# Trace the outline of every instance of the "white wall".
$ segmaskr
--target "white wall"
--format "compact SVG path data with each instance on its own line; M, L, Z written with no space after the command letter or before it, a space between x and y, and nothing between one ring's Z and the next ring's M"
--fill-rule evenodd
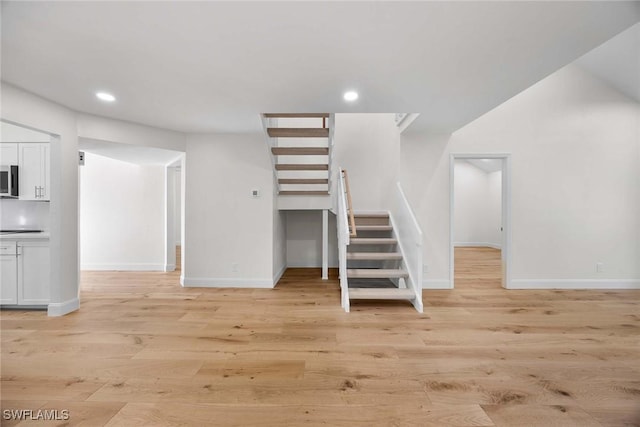
M272 287L275 274L273 258L273 174L267 145L262 134L213 134L209 135L189 135L187 139L185 190L183 194L185 201L184 267L182 280L185 286L215 286ZM258 199L251 196L251 189L259 189L262 195Z
M114 119L82 113L78 113L77 118L78 136L83 138L127 144L152 147L183 152L185 151L185 135L181 133Z
M59 105L2 82L1 89L1 119L54 135L51 142L50 227L51 300L48 311L52 316L65 314L79 308L78 229L78 145L77 126L75 113Z
M181 200L182 200L181 191L182 184L181 181L181 169L177 167L173 176L174 180L173 184L174 194L174 202L173 206L174 212L174 241L176 246L179 246L181 243Z
M411 202L416 209L425 234L425 262L428 266L425 287L447 287L449 283L449 153L512 153L512 229L513 285L520 287L621 287L640 286L640 193L637 188L640 177L640 109L638 104L574 66L567 66L451 135L418 134L407 131L402 136L402 181ZM595 267L596 262L604 262L605 272L597 273Z
M485 246L500 248L501 244L501 172L488 173L464 160L456 160L454 174L454 246Z
M320 268L322 265L322 210L311 210L307 211L286 211L287 259L287 267L295 267ZM336 226L336 218L334 214L329 214L328 236L329 240L328 249L329 258L328 261L329 268L333 268L338 266L337 233Z
M81 268L85 270L164 270L165 226L165 168L161 166L144 166L120 161L85 152L85 166L80 168L81 190L80 200L81 256Z
M400 134L395 123L394 114L335 114L335 164L344 168L348 171L351 192L355 210L379 210L386 209L388 193L395 184L399 160Z

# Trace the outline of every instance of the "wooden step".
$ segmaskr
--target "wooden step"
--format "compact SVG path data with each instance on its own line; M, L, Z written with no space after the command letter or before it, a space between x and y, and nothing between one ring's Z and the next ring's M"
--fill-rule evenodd
M360 225L356 224L356 230L359 231L392 231L393 227L390 225Z
M382 212L354 212L354 217L357 218L388 218L390 213L381 211Z
M405 270L395 269L372 269L347 269L347 278L402 278L407 278L408 274Z
M270 118L329 118L331 113L265 113L263 117Z
M401 253L393 252L347 252L347 260L401 260L402 258Z
M306 137L325 138L329 136L329 128L269 128L267 129L269 137Z
M276 170L283 171L293 171L291 170L300 171L324 171L328 170L328 164L276 164L275 166Z
M328 155L329 149L325 147L273 147L271 150L273 155Z
M278 195L287 196L328 196L330 192L326 191L321 191L302 190L298 191L279 191Z
M349 290L349 299L362 299L385 300L412 300L415 298L415 294L411 289L403 288L354 288Z
M328 184L328 179L284 179L280 178L282 179L278 179L279 184Z
M397 240L393 238L364 238L357 237L349 239L351 244L371 244L378 245L397 244Z

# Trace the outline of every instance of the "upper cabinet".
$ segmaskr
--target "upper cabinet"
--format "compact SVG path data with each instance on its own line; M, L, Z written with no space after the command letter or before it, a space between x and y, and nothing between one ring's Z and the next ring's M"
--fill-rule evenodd
M18 143L0 143L0 165L18 165Z
M50 201L50 143L21 143L18 145L19 151L18 161L19 169L19 200L27 200Z

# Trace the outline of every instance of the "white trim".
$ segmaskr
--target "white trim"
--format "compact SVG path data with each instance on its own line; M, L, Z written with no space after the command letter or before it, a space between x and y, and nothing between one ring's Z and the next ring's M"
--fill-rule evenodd
M152 264L140 263L138 264L81 264L81 270L98 271L161 271L165 271L165 264Z
M224 278L197 278L181 277L181 285L185 287L197 287L220 288L274 288L273 278L263 279Z
M425 289L453 289L452 284L450 280L440 280L428 279L424 279L422 282L422 288Z
M551 279L512 279L510 289L572 289L576 290L581 289L640 289L640 279Z
M47 312L48 316L53 317L62 316L77 310L80 308L80 301L77 297L70 300L60 303L49 303Z
M164 272L171 272L175 271L176 267L176 265L174 264L166 264L164 267Z
M501 249L501 245L499 244L492 243L488 242L455 242L453 243L454 247L487 247L497 249Z
M322 280L328 280L328 227L328 210L324 209L326 210L322 210Z
M275 274L273 278L272 287L275 287L278 282L285 272L287 268L288 267L286 263L285 263L279 271Z
M511 255L512 241L511 218L511 153L450 153L449 188L450 203L449 204L449 240L450 244L449 263L450 270L449 273L450 289L454 289L454 272L455 268L454 251L454 217L455 213L454 192L455 160L460 159L497 159L502 160L502 225L503 229L502 236L501 252L502 262L502 288L511 289Z

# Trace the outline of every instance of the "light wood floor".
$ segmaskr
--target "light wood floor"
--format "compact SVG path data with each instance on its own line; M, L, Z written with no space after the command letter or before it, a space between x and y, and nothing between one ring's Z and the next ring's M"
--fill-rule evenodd
M454 284L455 288L462 289L468 288L475 289L499 288L502 287L501 250L487 247L456 247L454 250Z
M498 288L424 292L425 314L418 314L409 303L356 303L349 314L341 311L337 280L321 281L319 270L289 270L275 290L181 288L176 285L179 274L91 272L82 273L82 310L61 318L48 318L40 311L2 311L1 409L69 409L71 420L48 424L39 420L18 425L201 426L319 426L619 426L640 424L640 291L508 291ZM2 420L2 426L17 423Z

